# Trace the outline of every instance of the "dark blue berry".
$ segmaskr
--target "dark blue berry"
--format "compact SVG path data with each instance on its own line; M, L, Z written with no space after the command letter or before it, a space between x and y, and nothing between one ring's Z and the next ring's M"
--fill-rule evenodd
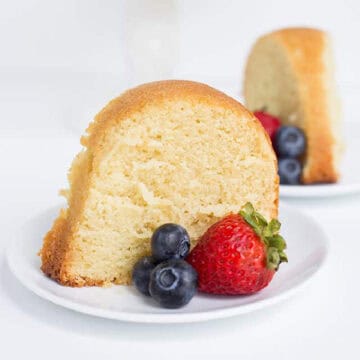
M163 225L156 229L152 236L151 240L151 244L152 254L157 261L162 261L170 259L180 259L184 258L188 255L190 248L190 239L189 235L185 229L181 226L176 224L169 223Z
M187 304L195 294L197 287L197 273L193 267L184 260L178 259L172 259L161 263L155 267L155 268L151 273L149 290L151 295L162 307L169 308L178 308Z
M295 158L300 156L304 154L306 146L306 141L304 133L301 129L293 126L281 126L277 131L275 135L274 142L274 148L276 153L279 158Z
M132 281L135 286L141 293L145 295L150 296L149 290L150 274L152 270L156 267L157 263L153 257L148 256L141 259L136 263L133 269L132 276Z
M278 171L280 179L280 183L282 184L295 185L300 183L302 168L300 163L297 159L289 158L282 158L284 159L279 159L278 164Z

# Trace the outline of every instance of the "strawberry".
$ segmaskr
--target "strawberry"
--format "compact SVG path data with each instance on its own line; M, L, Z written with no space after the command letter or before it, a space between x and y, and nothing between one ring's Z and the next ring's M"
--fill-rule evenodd
M238 214L230 214L210 227L200 239L198 243L188 256L187 261L198 271L198 290L205 292L215 294L237 295L252 294L267 286L272 279L281 262L287 262L287 258L284 252L286 245L285 240L279 235L280 223L274 219L268 223L265 218L255 211L251 203L247 203Z
M255 111L254 114L256 116L263 126L271 139L272 141L273 139L275 134L278 129L281 125L281 124L280 120L276 117L271 115L270 114L263 111Z

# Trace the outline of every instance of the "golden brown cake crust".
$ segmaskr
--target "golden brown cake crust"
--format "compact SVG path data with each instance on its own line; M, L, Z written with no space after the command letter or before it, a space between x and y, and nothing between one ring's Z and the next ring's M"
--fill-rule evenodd
M96 116L94 121L88 127L86 136L81 139L82 144L90 150L91 159L82 158L80 153L79 170L70 175L70 183L75 184L81 184L82 194L76 204L69 204L69 209L61 211L59 216L55 221L52 228L45 236L43 246L40 252L42 263L41 269L47 275L61 284L74 287L85 286L104 286L108 285L105 281L76 276L67 271L72 260L70 253L70 233L74 232L79 220L77 216L81 215L91 180L85 174L87 168L96 168L96 163L102 151L102 139L109 130L119 122L144 109L149 105L158 105L178 98L185 101L196 103L201 102L211 106L218 105L234 113L245 116L253 120L253 126L259 131L264 133L264 129L258 120L238 102L224 94L206 85L189 81L171 80L145 84L130 90L113 100ZM276 218L278 214L278 176L274 185L276 196L272 217ZM271 150L271 141L266 134L266 140ZM274 155L274 167L277 159Z
M63 285L75 287L88 286L101 286L105 283L101 280L88 279L81 277L75 277L71 274L68 274L66 270L66 264L67 262L66 257L68 246L66 239L65 233L67 225L66 216L64 216L65 210L61 210L59 217L55 221L50 231L45 235L43 246L40 252L42 263L41 270L47 275Z
M107 129L111 128L116 123L128 117L133 113L143 110L147 106L173 100L178 98L195 103L199 101L210 106L213 105L219 105L241 115L245 114L253 119L255 125L262 131L262 127L253 114L237 101L221 92L204 84L191 81L179 80L168 80L144 84L129 90L111 101L104 107L89 126L87 130L88 137L82 137L82 144L86 146L92 146L96 147L100 137L104 135Z
M324 49L326 45L327 35L322 31L314 29L304 28L297 28L295 29L286 29L275 32L273 36L277 37L284 45L288 50L288 54L291 59L297 75L301 83L300 87L301 95L304 99L307 131L312 133L309 139L312 150L310 161L305 165L303 173L303 183L337 182L339 177L337 170L334 166L335 162L333 158L334 139L330 129L330 118L329 109L327 105L326 92L323 80L320 76L313 76L316 74L322 74L325 72L323 59ZM297 50L300 46L303 50L302 57L299 56Z
M331 116L328 104L327 91L325 87L324 77L326 71L324 59L324 54L328 41L327 34L321 30L309 28L288 28L273 32L262 37L258 41L269 38L276 41L282 45L286 52L297 78L301 102L304 107L304 125L307 135L308 147L309 151L305 158L302 180L303 184L320 183L330 183L338 181L339 177L338 171L336 167L337 163L334 150L336 141L331 129Z

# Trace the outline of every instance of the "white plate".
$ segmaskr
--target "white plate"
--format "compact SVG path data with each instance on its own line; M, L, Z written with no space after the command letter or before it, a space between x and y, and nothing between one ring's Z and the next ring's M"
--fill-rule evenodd
M152 300L140 295L133 287L123 286L115 286L108 288L72 288L62 286L44 276L40 269L40 260L36 254L41 246L43 235L49 228L57 213L57 209L52 209L26 223L15 237L7 252L9 267L22 284L39 296L61 306L84 313L101 317L133 322L154 323L178 323L202 321L219 318L223 318L250 312L276 303L290 296L311 278L322 265L327 253L327 238L321 229L314 220L300 212L288 206L281 206L281 214L280 219L283 224L283 234L287 240L289 263L281 265L280 269L269 286L262 291L252 296L213 296L197 294L188 305L183 308L175 310L164 309L157 306Z
M360 193L360 162L358 158L360 151L360 124L356 123L347 123L344 129L344 137L345 147L343 156L341 160L341 178L339 182L335 184L302 185L298 186L284 185L280 185L280 197L284 198L288 197L306 198L336 196Z

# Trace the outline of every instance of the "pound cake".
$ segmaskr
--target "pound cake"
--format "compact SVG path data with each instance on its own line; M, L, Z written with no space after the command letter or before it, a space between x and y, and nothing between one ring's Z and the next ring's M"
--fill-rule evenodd
M339 137L340 109L334 78L333 56L329 36L324 32L316 29L304 28L289 28L273 32L258 39L249 56L246 67L244 87L245 104L252 111L263 110L270 114L279 118L283 124L296 126L302 128L305 133L307 141L307 148L303 164L302 183L307 184L313 183L336 182L339 177L339 168L340 141Z
M62 210L45 238L40 253L43 272L63 285L74 286L102 286L112 284L130 284L131 272L136 261L150 253L150 236L159 225L170 222L183 225L189 232L192 247L207 228L228 213L237 212L248 200L268 219L276 218L278 209L278 186L277 163L269 138L256 118L238 102L222 93L203 84L187 81L160 81L139 86L114 99L95 117L81 141L84 148L74 160L69 173L69 189L66 194L68 206Z

